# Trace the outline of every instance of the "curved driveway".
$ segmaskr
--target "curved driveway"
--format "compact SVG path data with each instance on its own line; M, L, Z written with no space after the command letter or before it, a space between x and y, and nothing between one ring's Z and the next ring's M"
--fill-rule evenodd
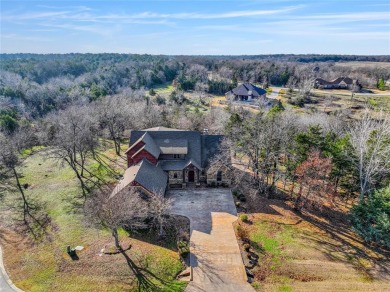
M232 223L237 220L237 214L232 195L229 189L216 189L208 188L202 189L174 190L169 192L169 197L173 200L172 213L185 216L190 219L190 230L191 234L190 243L190 263L193 268L193 279L187 287L186 291L240 292L255 291L247 281L245 270L238 245L233 228Z

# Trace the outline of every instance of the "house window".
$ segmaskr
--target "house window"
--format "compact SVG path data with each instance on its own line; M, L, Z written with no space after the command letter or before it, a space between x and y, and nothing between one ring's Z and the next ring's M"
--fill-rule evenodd
M222 181L222 171L218 171L217 174L217 181Z
M176 158L177 159L181 158L181 155L179 154L173 154L173 158Z
M175 172L173 176L175 179L178 177L177 173Z

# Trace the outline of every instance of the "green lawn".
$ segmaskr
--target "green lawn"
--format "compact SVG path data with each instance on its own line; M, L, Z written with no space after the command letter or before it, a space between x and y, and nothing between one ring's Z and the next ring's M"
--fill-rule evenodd
M44 204L51 221L47 234L38 243L26 239L29 235L14 233L11 228L6 229L10 239L1 242L5 250L5 262L11 278L17 286L26 291L123 291L136 290L141 279L145 284L140 290L182 291L186 285L175 280L175 276L183 268L176 251L171 246L161 246L130 237L124 230L120 233L123 246L133 245L127 254L140 268L144 269L145 278L136 278L129 268L123 254L99 256L100 250L104 247L108 248L113 245L112 237L107 230L95 228L86 223L85 217L79 205L81 201L75 198L81 194L79 184L70 168L46 157L45 151L41 150L32 154L26 153L27 157L23 164L18 170L22 177L21 182L30 184L26 191L26 195ZM119 173L124 171L125 160L114 155L112 148L102 153L106 161ZM66 245L73 247L79 245L84 246L84 250L80 252L78 261L72 261L66 253ZM90 162L90 168L95 171L100 170L100 174L109 180L116 181L109 177L107 170L101 170L95 162ZM11 203L15 194L7 194L3 203L2 212L6 211L6 205Z
M166 82L166 83L159 85L154 86L153 88L158 94L165 93L171 93L174 89L172 82Z

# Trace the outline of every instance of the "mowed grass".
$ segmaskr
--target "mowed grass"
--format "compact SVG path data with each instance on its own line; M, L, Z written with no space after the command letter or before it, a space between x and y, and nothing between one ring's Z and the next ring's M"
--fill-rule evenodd
M108 230L96 228L88 224L84 214L79 206L81 199L76 199L81 193L78 181L70 168L48 158L44 151L40 151L28 156L18 171L22 175L21 182L30 184L26 191L26 195L44 204L51 221L46 235L38 242L32 241L28 234L22 234L6 225L0 226L0 242L4 248L6 268L15 284L25 291L126 291L138 290L139 281L129 267L123 255L99 255L102 248L108 249L113 246L113 238ZM175 280L175 275L183 269L177 253L170 245L163 243L156 244L132 238L124 230L120 234L123 247L131 246L127 253L137 266L144 269L145 279L153 290L170 291L182 291L185 285ZM104 161L111 166L114 172L120 173L124 171L125 163L124 158L116 157L111 147L100 154ZM85 249L78 253L79 260L73 262L66 253L66 248L69 244L72 248L80 244ZM109 177L107 168L99 168L98 163L90 161L91 169L99 170L101 175L115 183L115 177ZM6 207L18 193L6 195L2 212L6 212ZM147 286L142 286L140 290L147 290Z
M255 289L261 291L390 291L390 276L388 272L390 268L388 253L382 253L365 244L348 228L344 229L331 221L306 213L301 216L294 213L291 207L281 201L264 199L260 202L261 206L257 211L248 216L251 224L241 224L247 231L253 248L259 256L259 265L253 269L256 281L252 284Z
M154 86L153 88L157 94L170 94L175 89L172 84L171 82L168 82L163 84Z

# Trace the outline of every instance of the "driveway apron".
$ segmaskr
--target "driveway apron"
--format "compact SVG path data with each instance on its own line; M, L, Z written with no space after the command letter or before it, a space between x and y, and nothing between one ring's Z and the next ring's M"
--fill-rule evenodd
M186 291L224 291L228 292L232 291L236 292L255 291L247 281L245 270L234 231L232 223L237 220L237 215L231 191L227 189L213 189L198 189L178 190L170 191L169 196L173 201L172 213L185 216L190 219L190 229L191 233L190 244L190 262L193 269L193 279L187 287Z

